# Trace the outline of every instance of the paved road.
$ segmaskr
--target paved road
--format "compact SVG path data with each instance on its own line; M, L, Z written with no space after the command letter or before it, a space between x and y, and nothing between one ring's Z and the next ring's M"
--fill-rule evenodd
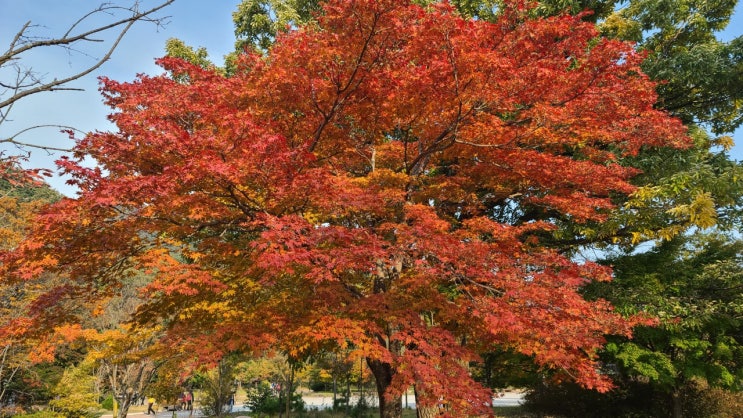
M332 395L322 394L306 394L302 397L308 409L326 409L332 407ZM523 401L523 394L516 392L506 392L493 399L493 406L519 406ZM155 417L164 418L178 418L203 417L199 409L195 408L193 412L187 411L164 411L160 408ZM407 401L407 407L411 408L415 408L415 396L410 393L407 397L403 397L403 402ZM154 417L143 412L134 412L130 411L127 416L148 417ZM369 396L367 399L370 405L375 406L377 402L376 396ZM235 406L234 411L246 411L245 407L239 404ZM351 404L357 403L358 397L352 395ZM112 418L111 414L107 415L103 415L102 418Z
M519 392L505 392L500 394L501 396L497 397L493 399L493 406L517 406L521 405L524 401L523 397L523 393Z
M171 418L175 416L179 418L200 417L204 416L198 409L194 409L192 416L190 411L176 411L174 416L174 411L166 411L159 409L156 415L149 414L149 415L144 412L138 411L131 411L131 410L127 413L127 417L152 417L167 418ZM105 414L100 417L103 418L112 418L112 414Z
M307 394L303 396L305 404L308 408L325 409L332 407L332 395ZM523 404L523 394L519 392L504 392L493 399L493 406L517 406ZM407 397L403 396L403 405L409 408L415 408L415 396L412 394L408 394ZM375 394L367 397L367 401L372 406L376 406L378 402ZM358 396L351 396L351 405L355 404L358 400Z

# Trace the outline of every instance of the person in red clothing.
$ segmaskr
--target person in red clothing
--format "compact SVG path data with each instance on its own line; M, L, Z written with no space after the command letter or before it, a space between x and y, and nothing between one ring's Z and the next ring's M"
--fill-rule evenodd
M191 391L189 390L189 391L184 393L185 409L192 411L193 406L192 401L193 403L193 395Z

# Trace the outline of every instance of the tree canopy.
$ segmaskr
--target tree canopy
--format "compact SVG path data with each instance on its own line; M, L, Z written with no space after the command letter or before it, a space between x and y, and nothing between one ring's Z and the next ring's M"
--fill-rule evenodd
M648 55L641 65L642 70L658 83L655 87L659 97L656 107L678 116L690 130L695 144L686 150L643 149L640 154L623 164L641 168L643 175L633 178L632 183L640 187L631 196L615 196L614 202L619 209L600 223L577 224L570 218L563 219L553 244L568 253L582 246L604 246L618 244L628 248L650 240L669 239L692 228L706 228L713 225L728 229L740 227L741 194L737 193L743 180L742 167L726 154L734 145L730 134L741 124L741 61L743 44L739 37L727 43L718 39L718 32L727 26L736 1L724 0L711 3L694 0L675 1L635 0L619 4L615 1L543 0L532 4L529 16L579 15L583 21L597 22L602 36L636 42L635 48ZM285 0L245 0L233 15L238 52L245 48L265 53L279 35L301 24L314 24L314 17L320 14L320 2ZM501 2L489 0L455 0L450 3L463 17L495 22L507 9ZM180 57L200 65L214 65L204 60L206 51L190 49L181 43L178 48L167 47L168 56ZM503 212L507 222L517 222L519 217L524 221L554 214L513 212ZM233 72L235 53L226 57L224 72L229 75ZM415 3L429 7L436 1L420 0Z

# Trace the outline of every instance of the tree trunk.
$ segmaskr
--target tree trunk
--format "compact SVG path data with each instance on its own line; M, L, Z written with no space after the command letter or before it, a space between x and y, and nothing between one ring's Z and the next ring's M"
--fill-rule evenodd
M118 418L126 418L128 413L129 408L131 404L130 400L125 398L121 403L119 406L118 414Z
M425 407L416 405L416 409L417 415L418 418L432 418L436 417L440 415L439 410L439 408L434 406L432 407Z
M672 406L672 414L673 418L683 418L683 405L680 390L681 389L675 388L671 394Z
M421 395L420 397L420 392L416 386L414 386L414 391L416 399L416 413L418 418L430 418L437 417L440 413L438 406L422 406L420 403Z
M346 401L345 405L346 413L348 416L350 413L350 407L351 391L350 387L351 383L351 376L349 371L346 376Z
M396 399L390 400L386 399L385 394L387 389L391 383L394 375L394 370L390 364L371 359L367 359L367 363L375 378L379 402L380 418L402 418L402 399L400 395Z
M291 409L293 389L294 378L294 374L295 370L293 365L290 364L290 372L288 380L286 386L286 393L285 404L286 414L287 418L291 418Z
M132 406L134 400L133 397L133 391L129 391L125 392L118 402L118 409L116 418L126 418L128 413L129 408Z
M333 407L334 409L337 405L337 378L334 372L333 377Z

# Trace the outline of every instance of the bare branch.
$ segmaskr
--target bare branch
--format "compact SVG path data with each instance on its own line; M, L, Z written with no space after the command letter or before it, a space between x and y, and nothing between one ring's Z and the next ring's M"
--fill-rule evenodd
M23 35L27 29L31 26L31 21L27 21L24 25L14 37L14 38L11 43L8 51L12 51L16 46L21 39L22 39ZM1 65L5 62L0 59L0 65ZM5 55L4 53L3 58Z
M43 92L66 91L80 91L84 89L70 86L71 82L83 78L99 68L110 59L124 37L137 22L149 22L162 27L168 17L155 17L158 12L176 0L161 0L159 4L146 10L140 11L140 0L127 0L129 6L121 6L111 3L102 3L96 8L86 13L67 28L63 35L57 37L41 38L30 33L36 26L28 20L12 38L6 51L0 53L0 69L4 70L0 82L0 126L11 120L8 116L15 103L29 96ZM93 63L81 65L81 70L74 70L74 74L51 76L23 64L30 51L54 46L62 48L70 54L81 55L92 58ZM19 136L32 130L43 128L57 128L64 131L82 132L72 126L40 124L23 129L9 137L0 137L0 144L9 144L21 151L22 156L7 155L0 147L0 169L9 167L20 170L19 161L27 160L31 148L48 152L71 152L66 148L36 144L18 140ZM108 15L110 23L99 25L87 30L81 26L90 22L90 18L102 14ZM103 42L111 42L96 57L86 51L86 46ZM26 170L27 176L21 176L32 180L38 176L38 170ZM0 173L0 178L7 178L7 174Z
M68 45L81 41L91 41L88 36L104 32L110 29L124 25L128 25L138 21L147 21L161 24L165 18L157 19L151 19L150 16L165 7L173 3L176 0L168 0L163 3L153 8L143 12L137 11L138 1L132 6L128 8L117 6L107 6L105 3L76 21L62 37L47 39L31 42L21 42L19 47L18 41L25 38L24 33L30 26L31 22L27 22L15 37L11 44L10 49L0 56L0 65L4 64L10 58L15 57L27 51L38 47ZM104 12L115 9L128 10L133 12L132 16L111 23L107 25L101 26L76 35L70 35L73 30L87 18L97 13Z
M85 132L79 129L67 125L47 124L42 125L36 125L21 130L8 138L0 138L0 143L9 143L23 149L32 148L49 151L71 152L71 149L29 143L18 141L16 138L21 135L32 130L43 128L56 128L63 131L79 132L77 133L85 134Z
M104 4L77 20L62 37L29 42L21 42L24 37L24 33L30 26L30 22L26 23L11 43L10 49L0 56L0 67L12 60L18 59L21 54L32 49L47 46L63 46L67 48L77 42L96 42L100 40L90 39L91 35L101 33L110 29L120 27L119 32L106 54L92 65L72 75L45 83L40 81L35 87L24 89L11 89L15 92L8 98L0 102L0 110L23 98L36 93L72 89L67 87L60 87L70 82L81 78L97 69L110 58L127 32L138 21L149 21L158 24L162 24L162 19L152 19L152 15L163 8L173 3L176 0L168 0L157 6L142 12L138 11L138 2L129 8L108 5ZM76 35L70 35L78 25L87 18L97 13L107 12L119 9L125 9L132 12L131 16L84 32Z

